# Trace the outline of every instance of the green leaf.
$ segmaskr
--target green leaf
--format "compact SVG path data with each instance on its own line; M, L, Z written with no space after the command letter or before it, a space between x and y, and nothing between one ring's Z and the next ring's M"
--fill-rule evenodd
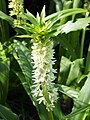
M85 71L86 73L90 72L90 46L89 44L88 52L86 60L86 64Z
M66 33L66 34L72 31L75 31L83 29L83 28L88 26L90 22L90 17L86 18L83 18L77 19L77 21L73 23L72 21L68 21L67 23L62 26L61 25L61 29L62 33Z
M63 47L68 53L72 58L72 59L76 59L77 57L77 56L74 49L71 45L69 41L66 39L68 39L66 35L65 34L61 34L56 37L53 37L53 39L56 43L56 41L60 44L62 45L60 46L64 46Z
M60 107L60 101L59 99L55 105L55 107L53 111L54 116L54 120L62 120L60 119L64 116Z
M31 36L27 34L28 35L18 35L15 37L24 38L32 38L32 36Z
M0 117L4 118L2 119L5 120L19 120L19 117L8 108L2 105L0 105Z
M13 54L15 58L19 64L23 74L17 74L19 77L22 83L25 88L25 89L27 92L27 93L32 100L31 90L30 87L32 84L32 71L31 56L30 51L25 45L25 44L18 41L14 40L14 46L15 52Z
M68 76L71 64L71 61L67 58L63 56L62 56L60 64L60 77L59 82L65 84L66 81Z
M15 29L17 31L17 33L21 33L20 35L22 34L25 34L25 33L31 35L32 33L34 34L35 33L37 32L35 30L34 27L30 24L27 23L25 25L22 26L17 26L17 27L15 27ZM23 31L23 33L21 33ZM23 30L21 31L21 30Z
M70 70L67 81L66 82L67 85L70 85L71 82L77 80L80 75L81 75L81 71L83 67L84 59L76 59L76 60L72 62Z
M7 96L9 83L9 76L10 66L10 62L8 58L6 57L5 52L1 43L0 44L0 102L1 104L5 104Z
M59 89L58 88L59 92L60 92L75 100L78 98L79 92L77 91L73 88L66 86L67 85L56 84L55 87L56 85Z
M76 118L77 115L80 114L84 115L86 110L90 109L90 104L86 105L85 105L80 108L77 110L69 114L62 119L63 120L67 119L71 120L86 120L80 117L79 118L79 119ZM75 118L76 119L74 119L74 118Z
M58 20L65 17L75 14L77 14L87 12L87 10L79 8L74 8L76 9L68 9L57 12L50 15L45 18L45 21L54 19L55 17L57 19L58 17ZM59 19L59 17L60 17L60 18Z
M1 104L5 104L7 96L9 84L9 71L8 66L7 66L4 64L0 62L0 102Z
M36 18L27 10L27 13L25 13L25 16L27 19L28 20L35 26L39 29L39 23L38 23Z
M0 0L0 10L6 13L6 1L4 0Z
M90 102L90 74L89 74L86 81L84 85L80 91L78 98L79 99L75 99L78 101L82 101L83 104L84 103L88 104L87 105L86 109L90 109L90 105L88 105ZM86 115L86 112L82 112L84 113L81 113L73 117L72 120L81 120L85 119ZM83 108L84 107L82 103L82 107ZM75 107L73 111L76 110ZM83 110L84 109L82 109L82 110Z
M0 12L0 18L9 22L9 25L10 23L13 27L13 20L15 20L11 17L7 15L1 11Z
M41 13L40 18L40 24L42 27L44 23L45 25L45 14L46 16L45 9L45 4L44 6Z
M46 26L48 23L48 28L47 26L46 30L52 30L50 31L55 30L59 29L58 30L56 33L56 37L60 32L59 28L60 29L61 29L60 24L61 24L60 21L61 19L67 17L71 15L80 13L85 12L87 11L85 10L80 8L77 8L73 9L69 9L60 11L52 14L46 17L45 16ZM59 23L58 22L60 23L58 27L58 25L55 25ZM53 28L53 26L54 26L54 27ZM57 22L57 23L56 23L56 22Z
M1 20L0 21L0 39L3 44L5 40L6 41L9 37L9 31L8 28L9 30L8 25L7 21ZM7 13L6 8L6 1L4 0L0 0L0 10L5 13Z

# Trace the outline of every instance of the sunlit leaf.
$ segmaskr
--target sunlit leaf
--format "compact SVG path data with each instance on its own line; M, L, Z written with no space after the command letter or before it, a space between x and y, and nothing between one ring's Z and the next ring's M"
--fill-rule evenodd
M66 81L68 76L71 65L71 61L67 58L63 56L62 56L60 64L60 78L59 82L65 84Z
M69 85L70 85L71 82L77 80L78 78L81 74L81 70L83 67L83 65L84 59L76 59L76 60L72 62L70 70L66 84Z
M88 105L90 101L90 75L88 75L87 79L79 94L77 101L82 101L82 102L87 104L87 106L85 110L88 109L90 109L90 105ZM71 120L81 120L79 119L83 120L86 116L86 112L82 112L84 113L81 113L73 117ZM83 110L83 106L84 108L83 103L81 107L82 107L82 111ZM76 110L75 108L74 110ZM79 111L79 108L78 109Z
M77 19L77 21L73 23L72 21L68 21L61 29L62 33L65 33L63 32L68 33L72 31L75 31L80 30L89 25L90 21L90 17L86 18L83 18Z
M27 19L28 20L35 26L38 28L39 28L39 23L38 23L36 18L27 10L27 13L25 13L25 16Z
M45 4L41 12L40 19L40 25L43 26L41 25L45 24L45 14L46 16L45 9Z
M1 11L0 12L0 18L5 20L8 21L12 26L13 24L13 20L15 20L11 17L7 15Z

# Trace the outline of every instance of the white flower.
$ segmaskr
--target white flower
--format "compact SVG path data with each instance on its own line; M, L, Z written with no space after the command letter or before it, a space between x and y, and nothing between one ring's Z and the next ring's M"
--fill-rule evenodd
M19 13L23 13L23 0L7 0L9 1L9 5L8 6L11 10L10 9L10 14L11 16L21 14Z
M24 0L8 0L9 2L8 8L10 8L10 12L9 10L10 14L10 16L15 16L16 18L14 21L15 26L16 25L19 25L23 23L25 21L23 20L18 16L24 12L23 4Z
M36 96L36 98L39 103L39 105L42 101L43 103L46 107L46 108L48 111L53 110L54 104L57 100L58 99L57 95L58 97L57 87L56 89L54 85L55 83L53 82L55 79L54 73L56 73L56 71L57 70L53 69L53 65L55 64L55 59L53 57L54 53L53 46L53 42L48 39L43 42L40 41L36 42L35 40L31 40L33 41L32 52L32 57L33 69L33 73L32 71L33 77L32 75L33 80L32 93L35 98Z

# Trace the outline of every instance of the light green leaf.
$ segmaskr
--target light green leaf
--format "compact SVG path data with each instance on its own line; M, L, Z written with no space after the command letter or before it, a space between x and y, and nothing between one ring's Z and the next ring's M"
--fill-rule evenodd
M56 84L55 87L56 85L59 89L58 88L59 92L60 92L66 95L75 100L78 98L79 92L77 91L73 88L66 86L67 85Z
M90 109L90 106L90 105L88 105L90 102L90 74L89 74L86 81L84 85L80 91L77 101L82 101L82 103L85 103L87 104L87 105L86 109ZM73 117L71 120L81 120L85 119L86 115L86 112L82 112L84 113L81 113ZM84 107L83 104L82 104L82 108ZM75 107L73 111L76 110ZM89 108L87 108L88 106ZM82 109L82 110L83 110L84 109Z
M59 22L60 23L60 21L61 19L67 17L71 15L80 13L85 12L87 11L85 10L80 8L76 8L74 9L69 9L60 11L52 14L46 17L45 16L46 26L48 23L48 27L47 30L50 29L51 31L54 30L60 29L60 25L61 24L59 24L59 26L55 24L58 24L58 23L55 22L59 21ZM59 30L56 34L56 37L60 32ZM56 26L53 27L54 24Z
M40 17L38 11L36 17L38 23L40 23Z
M68 9L57 12L50 15L45 18L45 21L50 20L51 18L51 20L55 18L57 19L57 18L60 19L71 15L76 14L87 12L87 10L79 8L74 8L76 9ZM60 17L61 18L59 18L59 17Z
M41 25L45 24L45 14L46 16L45 9L45 4L41 12L40 19L40 25L43 26Z
M65 84L66 81L68 76L71 64L71 61L67 58L63 56L62 56L60 64L60 77L59 82Z
M72 63L68 77L67 81L66 82L67 85L70 85L71 82L77 80L80 75L81 75L81 71L83 67L84 59L76 59L76 60L72 62Z
M27 19L28 20L35 26L39 29L39 23L38 23L36 18L27 10L27 13L25 13L25 16Z
M32 38L32 36L31 36L27 34L28 35L18 35L15 37L24 38Z
M7 15L1 11L0 12L0 18L3 19L7 21L13 26L13 20L15 20L11 17Z
M72 31L75 31L83 29L83 28L88 26L90 22L90 17L86 18L83 18L77 19L77 21L73 23L72 21L68 21L66 24L61 27L61 29L62 33L66 33L66 34Z

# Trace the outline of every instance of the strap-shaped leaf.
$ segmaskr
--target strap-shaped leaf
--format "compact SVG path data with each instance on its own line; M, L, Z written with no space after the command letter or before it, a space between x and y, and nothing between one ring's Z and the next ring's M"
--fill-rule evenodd
M0 105L0 118L2 118L4 120L19 120L19 117L8 108L2 105Z
M86 12L88 11L80 8L74 8L76 9L71 9L63 10L59 12L54 13L50 15L45 18L46 24L47 25L48 23L48 27L45 29L50 29L52 31L53 30L54 31L58 29L59 32L56 32L56 36L59 34L61 29L60 24L56 23L56 22L61 20L61 19L69 16L75 14L84 13L82 12Z
M25 13L25 16L27 19L28 20L35 26L39 29L39 23L38 23L36 18L32 15L34 14L31 14L27 9L27 13Z
M89 44L88 52L86 60L86 64L85 71L86 73L90 72L90 46Z
M80 108L79 109L75 111L70 114L69 114L62 119L60 120L67 120L65 119L73 120L84 120L86 119L82 119L80 116L79 119L76 118L76 116L80 114L84 115L86 110L90 109L90 104L87 105L85 105ZM76 119L74 119L74 118L75 118Z
M90 109L90 104L89 103L90 103L90 73L87 78L86 82L85 83L83 87L82 88L78 97L77 101L82 101L83 103L86 103L87 105L86 105L86 109L85 110ZM81 113L73 117L71 120L82 120L85 119L86 116L86 112L84 112L82 111L83 113ZM81 106L83 111L84 106L83 105ZM74 109L73 111L77 109ZM88 104L89 104L89 105ZM79 112L78 113L79 113Z
M79 92L72 88L64 85L58 84L54 85L60 89L58 89L59 91L60 92L70 97L75 100L79 97L78 96Z
M40 25L43 26L41 25L45 24L45 14L46 16L45 9L45 4L41 12L40 19Z
M62 45L60 46L63 46L65 50L67 50L69 55L74 59L78 58L77 57L77 56L74 49L73 48L69 42L69 41L66 40L68 39L67 36L64 34L60 34L59 36L55 37L53 37L53 40L56 41Z
M50 20L56 18L57 19L59 15L60 19L71 15L80 13L87 12L87 10L79 8L74 8L76 9L68 9L57 12L50 15L45 18L45 21Z
M70 83L76 80L79 80L78 79L81 75L82 74L81 71L83 67L84 61L84 59L77 59L71 63L71 67L70 70L66 83L68 85L70 85ZM77 81L77 82L78 82L79 81Z
M5 104L7 96L8 91L9 79L9 72L10 68L9 70L10 64L10 62L8 58L6 57L5 52L1 43L0 44L0 102L1 104Z
M13 54L15 58L19 64L23 74L19 73L16 73L20 79L22 84L24 87L27 93L32 100L31 89L32 88L30 88L32 84L32 68L31 59L31 55L30 51L24 44L20 42L15 40L14 42L14 46L15 52Z
M13 25L13 18L7 15L1 11L0 12L0 18L5 20L9 22L9 24Z

